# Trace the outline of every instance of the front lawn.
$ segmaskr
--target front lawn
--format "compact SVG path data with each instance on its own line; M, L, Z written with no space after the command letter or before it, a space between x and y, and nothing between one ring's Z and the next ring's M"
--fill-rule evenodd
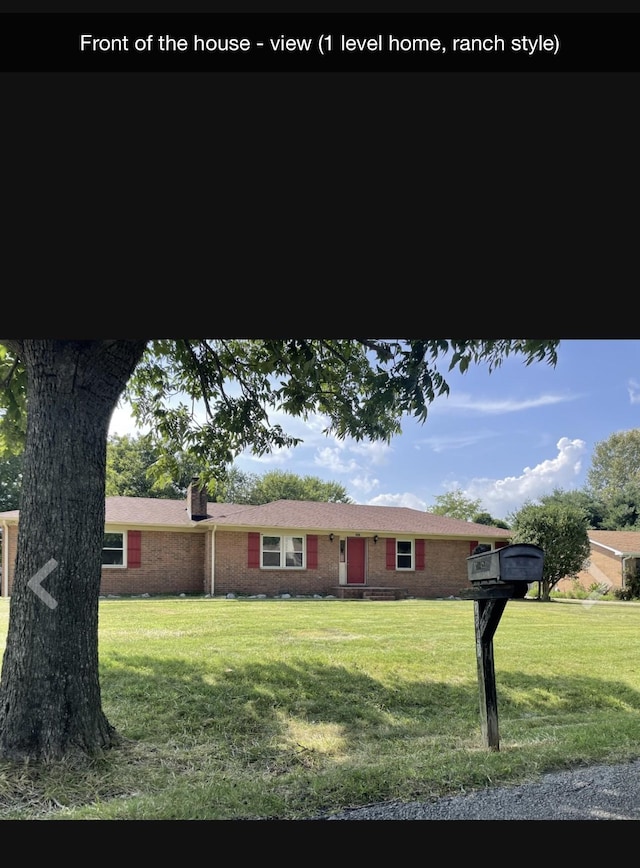
M324 812L390 799L425 800L487 786L534 779L544 772L588 763L613 762L640 757L640 607L622 603L509 601L493 638L500 738L499 751L486 750L481 737L473 601L244 600L173 598L100 601L100 668L104 711L123 737L122 747L79 769L64 763L48 768L0 764L0 819L197 819L310 818ZM9 601L0 599L0 637L6 637Z

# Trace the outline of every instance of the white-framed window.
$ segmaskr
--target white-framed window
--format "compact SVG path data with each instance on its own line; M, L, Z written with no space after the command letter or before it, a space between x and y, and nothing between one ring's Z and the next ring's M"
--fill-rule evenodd
M102 567L126 567L126 532L105 532L103 540L102 557Z
M415 570L414 549L414 542L412 539L408 540L396 539L396 570Z
M262 568L285 569L303 569L305 565L304 536L278 535L261 535L261 564Z

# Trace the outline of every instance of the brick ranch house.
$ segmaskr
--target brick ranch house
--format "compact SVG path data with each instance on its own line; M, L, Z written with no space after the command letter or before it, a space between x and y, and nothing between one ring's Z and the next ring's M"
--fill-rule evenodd
M635 573L640 567L640 532L589 530L590 555L585 569L579 572L576 579L563 579L555 586L558 591L570 591L575 580L587 590L595 585L605 586L612 590L626 587L626 575Z
M455 595L469 586L466 559L480 542L494 549L509 544L511 535L509 530L454 519L407 508L283 500L255 506L211 502L193 481L184 500L125 497L107 497L101 595L148 595L200 594L212 596L235 595L334 595L340 597L402 598L406 596L433 598ZM0 513L2 536L2 596L10 596L16 560L19 510Z

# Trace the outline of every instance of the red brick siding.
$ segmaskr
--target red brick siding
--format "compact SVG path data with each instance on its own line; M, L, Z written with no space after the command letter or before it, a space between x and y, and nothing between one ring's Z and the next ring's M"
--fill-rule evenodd
M317 568L300 570L284 569L280 570L248 568L248 556L249 534L245 532L216 531L216 543L215 584L214 592L216 596L232 593L244 595L266 594L270 596L286 593L305 595L331 593L338 584L338 550L337 540L331 542L327 535L318 535L317 540L318 564Z
M612 553L592 547L589 558L590 565L594 566L593 573L588 568L578 573L577 580L586 590L595 584L600 585L607 582L614 588L622 588L622 564L621 559ZM575 579L562 579L554 588L559 591L571 591ZM600 573L604 573L607 578L602 578Z
M305 570L267 570L248 568L247 563L248 534L218 531L216 537L215 596L231 593L242 595L266 594L270 596L285 593L308 595L333 593L338 583L338 548L335 539L332 544L326 536L318 536L318 568ZM467 576L468 541L457 541L425 540L425 570L409 571L388 570L386 566L386 540L382 537L376 545L369 537L366 541L367 572L366 585L405 588L411 596L430 598L455 595L463 588L470 587Z
M186 533L143 530L141 534L141 545L140 566L133 569L111 568L102 568L101 595L114 594L157 594L204 593L205 547L205 533Z
M205 562L206 543L210 535L152 531L142 531L140 542L141 565L133 569L103 568L100 590L101 595L113 594L136 595L145 593L154 594L209 593L209 588L204 586L210 575L206 570L211 561ZM12 591L17 551L17 527L10 526L3 544L8 545L9 571L9 595Z
M387 568L387 546L385 538L381 538L376 545L371 538L367 540L367 552L368 562L366 584L406 589L411 596L428 599L437 597L457 595L462 588L471 587L467 577L467 566L466 559L469 554L469 541L425 540L424 547L424 570L391 570Z
M141 566L134 569L102 569L101 594L175 594L184 593L211 594L212 537L209 533L188 533L157 531L141 531ZM248 567L248 532L219 531L215 535L215 575L213 592L217 596L233 593L241 595L265 594L269 596L285 593L306 595L334 593L339 583L339 548L337 536L332 543L326 535L317 535L317 568L302 570L262 570ZM376 545L371 537L366 539L366 585L405 588L412 597L429 598L457 595L462 588L470 586L467 576L468 541L424 540L424 570L402 571L386 569L386 537L380 537ZM4 543L9 545L9 594L13 580L17 543L17 528L9 526Z
M7 554L9 567L8 572L8 594L11 595L15 572L15 563L17 555L18 533L18 527L12 525L5 528L3 536L3 546L7 547ZM3 576L2 592L4 592L4 578ZM4 552L3 554L3 565L4 563Z

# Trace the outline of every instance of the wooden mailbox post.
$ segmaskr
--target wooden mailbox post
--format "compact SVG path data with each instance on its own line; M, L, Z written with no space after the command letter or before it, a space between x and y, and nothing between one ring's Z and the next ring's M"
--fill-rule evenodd
M538 546L522 543L509 545L493 551L480 551L467 558L468 576L474 587L460 592L464 599L474 599L474 617L482 734L485 746L493 750L499 750L499 735L493 647L493 637L509 599L522 599L526 594L529 583L541 581L544 561L543 550Z

